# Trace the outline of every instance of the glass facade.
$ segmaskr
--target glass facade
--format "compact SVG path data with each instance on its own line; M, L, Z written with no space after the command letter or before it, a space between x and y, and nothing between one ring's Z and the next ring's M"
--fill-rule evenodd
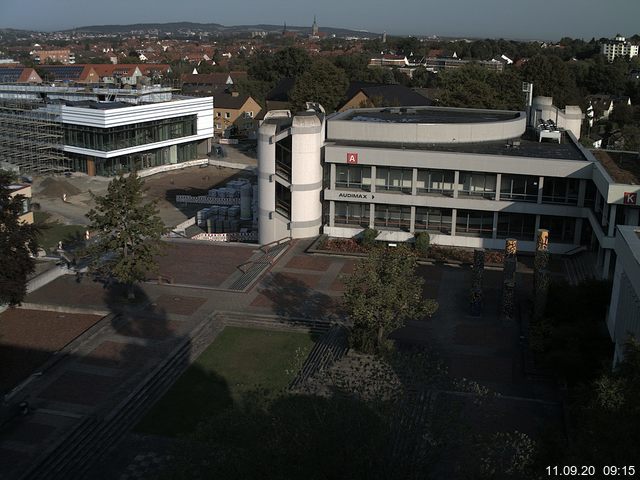
M568 243L573 243L574 239L575 227L576 219L568 217L548 216L540 216L540 228L549 230L549 242Z
M579 179L548 177L544 177L542 202L546 203L563 204L576 206L578 202Z
M366 227L369 227L370 211L369 204L363 203L335 202L335 206L334 225L346 225Z
M492 237L493 225L493 212L489 212L457 209L456 231L456 235L467 236Z
M527 240L532 241L535 237L535 225L536 215L512 213L502 213L501 211L498 215L497 238L515 238L521 240Z
M275 189L275 207L276 211L287 218L290 218L291 212L291 193L290 189L286 187L281 184L276 182Z
M416 207L415 230L418 231L429 231L447 234L451 234L452 214L452 209L443 209L423 207Z
M195 141L182 144L165 147L116 157L107 159L93 157L95 169L95 174L99 176L112 176L133 171L174 163L181 163L187 161L198 159L198 144L202 141ZM91 161L92 157L85 155L70 153L66 153L68 160L69 167L74 171L86 173L90 173L86 162Z
M453 196L454 184L454 171L442 170L432 170L418 169L417 176L417 194L436 194L440 195Z
M111 151L195 135L197 132L196 115L187 116L144 122L109 128L100 128L69 124L64 124L64 141L65 145L101 151Z
M291 180L292 150L292 137L289 136L277 142L275 148L275 152L276 156L275 161L276 173L283 178L289 181Z
M503 175L502 174L500 200L506 200L532 202L537 202L538 194L539 177L519 175Z
M489 199L495 199L496 191L496 174L472 172L460 172L458 190L460 196L472 196L481 197Z
M384 227L402 229L408 230L410 228L411 212L411 208L407 206L393 205L388 205L376 204L374 208L374 225L377 227Z
M371 167L366 167L343 165L336 165L336 189L355 189L359 190L370 191L372 182L371 173Z
M376 167L376 191L382 191L386 190L392 192L399 192L411 194L412 190L413 169L409 168L398 168Z

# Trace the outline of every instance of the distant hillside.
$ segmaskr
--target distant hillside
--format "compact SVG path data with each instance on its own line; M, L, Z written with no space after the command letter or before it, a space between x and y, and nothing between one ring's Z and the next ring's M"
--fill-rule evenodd
M123 34L135 31L152 31L156 30L163 33L170 33L174 34L183 33L189 31L197 33L204 32L223 35L231 35L246 32L260 31L273 32L282 32L283 25L262 24L250 25L227 26L215 23L175 22L170 23L150 23L119 25L103 25L87 26L66 30L68 31L102 34ZM326 34L340 36L365 36L372 37L380 35L376 33L341 28L325 27L320 26L320 30ZM299 26L287 25L287 31L296 31L302 33L310 33L312 27L308 26Z

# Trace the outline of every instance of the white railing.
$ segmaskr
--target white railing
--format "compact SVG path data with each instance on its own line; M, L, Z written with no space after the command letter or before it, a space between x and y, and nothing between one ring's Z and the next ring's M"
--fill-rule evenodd
M180 195L176 195L176 203L194 203L198 204L219 205L240 205L240 198L234 197L236 198L218 197L202 196Z
M192 240L200 240L214 242L246 241L258 241L258 236L257 232L250 232L248 233L201 233L192 237Z

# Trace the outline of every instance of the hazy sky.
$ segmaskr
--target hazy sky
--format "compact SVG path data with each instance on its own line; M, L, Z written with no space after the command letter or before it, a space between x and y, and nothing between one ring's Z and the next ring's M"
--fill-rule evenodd
M392 34L447 35L556 40L564 36L587 39L613 36L618 32L627 36L640 32L640 0L314 0L239 0L235 1L191 0L0 0L0 27L48 30L57 30L89 25L181 21L212 22L230 25L265 23L269 24L310 25L316 13L319 25L363 29L376 32L386 31Z

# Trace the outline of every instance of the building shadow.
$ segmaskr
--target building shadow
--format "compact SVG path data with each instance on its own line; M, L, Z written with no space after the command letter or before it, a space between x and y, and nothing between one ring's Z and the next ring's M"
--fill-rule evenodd
M340 307L340 303L328 295L311 288L305 283L287 274L279 273L272 273L267 277L259 292L268 300L275 315L285 319L307 319L328 322L342 320L342 313Z

